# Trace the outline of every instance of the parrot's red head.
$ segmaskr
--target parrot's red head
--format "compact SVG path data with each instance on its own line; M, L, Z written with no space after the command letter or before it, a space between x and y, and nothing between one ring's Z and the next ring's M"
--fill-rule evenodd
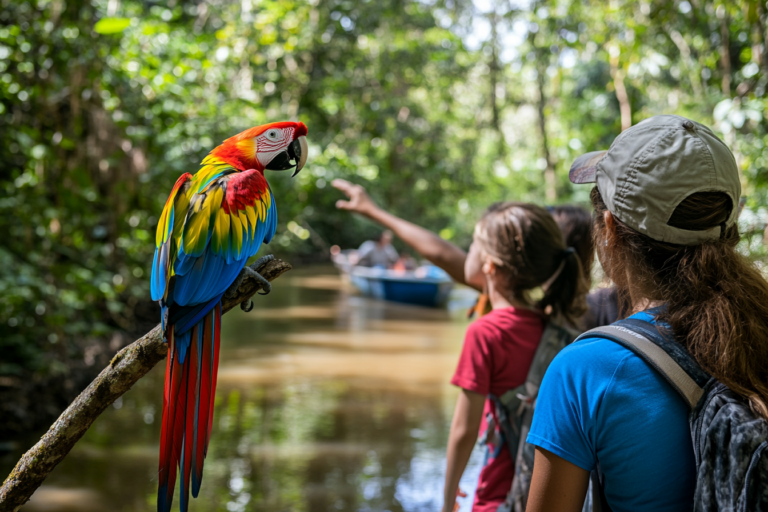
M307 144L306 140L307 128L304 123L286 121L267 124L248 129L226 140L219 146L214 149L210 154L242 171L256 169L262 172L266 169L275 170L295 169L294 176L303 168L307 158Z

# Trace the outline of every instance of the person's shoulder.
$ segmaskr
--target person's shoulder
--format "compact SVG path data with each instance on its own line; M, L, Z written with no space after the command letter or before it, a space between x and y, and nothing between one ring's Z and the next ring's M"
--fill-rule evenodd
M363 242L360 246L358 250L359 251L367 250L371 248L375 245L375 242L371 240L368 240Z
M614 286L606 288L600 288L595 290L588 294L586 300L588 307L588 311L583 318L582 323L585 330L610 324L619 319L619 300L617 288Z
M616 286L609 286L611 287L598 288L590 292L587 296L587 302L591 305L593 304L599 306L606 302L616 301L618 296L618 292Z
M506 329L512 324L527 320L529 316L535 316L535 318L541 318L536 315L521 314L520 311L510 307L511 308L496 309L492 310L486 314L474 321L470 326L475 329L479 330L496 329Z
M608 339L597 336L582 338L577 342L572 343L567 346L560 352L564 357L577 358L586 358L597 357L613 359L618 359L622 358L627 354L631 354L631 351L616 343Z
M618 319L619 302L618 289L614 286L604 288L599 288L589 293L586 298L587 306L598 316L600 316L600 312L605 312L607 309L610 314L615 316L610 323Z
M555 357L548 372L560 373L574 377L580 376L605 377L610 378L626 358L633 356L631 351L608 339L597 337L591 337L582 339L567 346Z
M471 335L477 335L486 333L490 330L494 328L495 322L490 318L491 312L475 320L468 325L466 332L468 338Z
M543 318L539 315L531 311L512 308L505 308L491 311L473 322L467 329L467 337L471 336L494 341L507 339L512 332L521 333L535 333L536 341L540 338L544 325Z
M467 328L466 335L467 338L485 339L492 339L500 337L504 328L501 324L504 323L502 316L499 315L498 311L492 311L473 321Z

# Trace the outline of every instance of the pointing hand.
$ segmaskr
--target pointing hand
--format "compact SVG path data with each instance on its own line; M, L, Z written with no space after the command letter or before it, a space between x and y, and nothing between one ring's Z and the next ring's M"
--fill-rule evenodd
M334 179L331 184L336 188L341 191L347 196L349 200L338 200L335 205L338 209L350 211L364 215L370 216L373 210L378 208L362 186L354 184L342 179Z

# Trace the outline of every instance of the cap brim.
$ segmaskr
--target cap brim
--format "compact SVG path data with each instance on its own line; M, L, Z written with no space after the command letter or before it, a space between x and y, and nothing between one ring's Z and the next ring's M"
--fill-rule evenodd
M571 182L575 184L592 183L596 183L597 164L600 162L607 152L606 150L587 153L576 158L571 167L569 173L569 178Z

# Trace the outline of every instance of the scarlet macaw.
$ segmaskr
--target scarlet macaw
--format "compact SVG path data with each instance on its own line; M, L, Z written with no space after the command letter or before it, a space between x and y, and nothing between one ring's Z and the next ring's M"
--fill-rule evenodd
M269 243L276 230L277 214L274 200L263 170L283 170L295 168L294 175L302 169L307 159L306 126L300 122L279 122L252 128L226 140L210 152L195 175L187 173L178 179L166 203L158 224L151 282L151 298L160 302L163 333L169 345L165 383L159 466L158 512L168 512L171 507L178 466L181 474L180 509L187 511L191 483L193 497L197 497L201 485L203 464L211 434L218 362L221 320L221 300L226 291L248 273L261 282L266 293L271 289L268 281L246 265L247 260L257 253L262 243ZM240 306L248 312L252 306L244 303Z

